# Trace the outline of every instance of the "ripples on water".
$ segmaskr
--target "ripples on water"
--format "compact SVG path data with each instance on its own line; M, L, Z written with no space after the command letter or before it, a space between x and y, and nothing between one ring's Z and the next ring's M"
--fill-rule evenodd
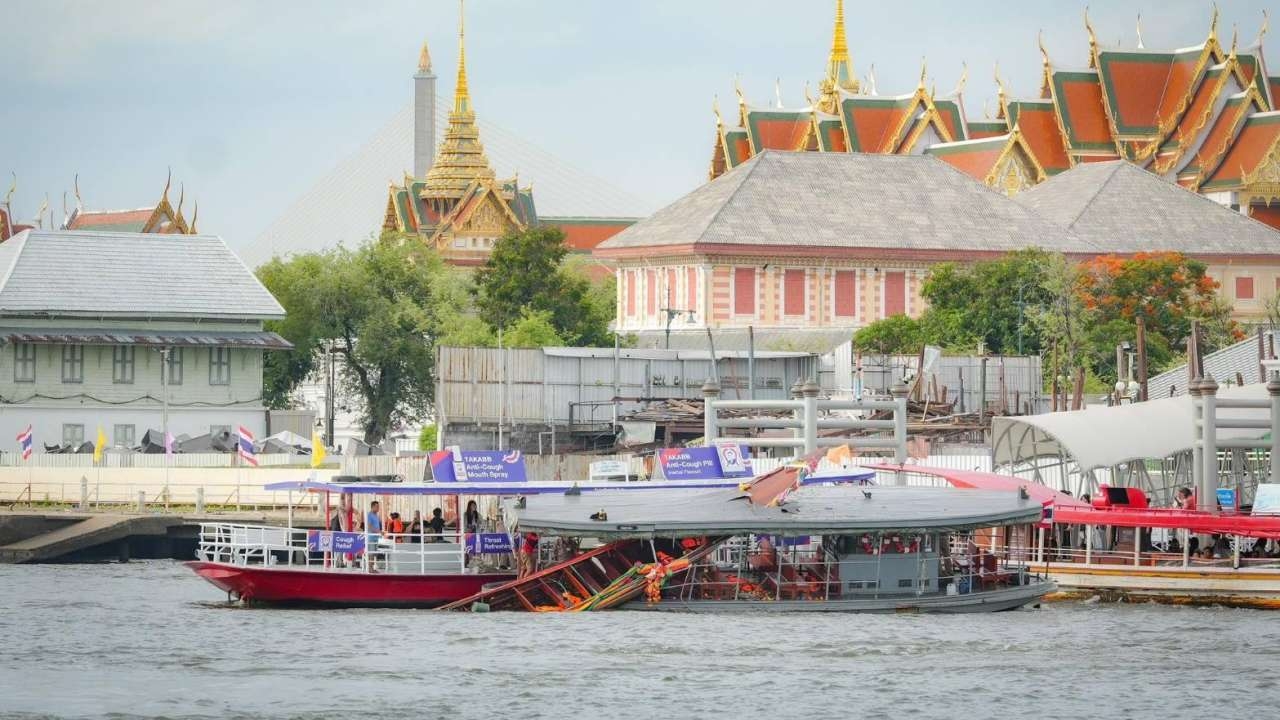
M227 717L437 718L829 718L1207 718L1275 717L1275 668L1280 653L1280 615L1261 611L1061 603L1012 613L961 616L799 615L784 616L623 613L557 615L434 613L422 610L304 610L248 609L225 605L222 594L173 561L98 565L0 566L0 717Z

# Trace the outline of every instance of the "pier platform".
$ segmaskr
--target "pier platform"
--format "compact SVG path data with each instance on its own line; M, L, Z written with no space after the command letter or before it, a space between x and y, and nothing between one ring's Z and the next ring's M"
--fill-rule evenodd
M284 519L259 514L209 515L149 514L4 511L0 513L0 564L31 563L106 559L127 560L131 557L165 557L189 559L194 550L201 522L230 520L285 525ZM309 523L295 519L295 527L306 527Z

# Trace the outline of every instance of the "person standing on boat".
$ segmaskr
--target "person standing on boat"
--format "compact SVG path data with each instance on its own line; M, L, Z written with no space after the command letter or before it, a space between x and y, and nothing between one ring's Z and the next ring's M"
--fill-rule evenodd
M381 535L383 527L380 512L380 502L375 500L370 503L370 509L366 517L365 528L367 533L375 535Z
M479 532L481 518L476 501L472 500L468 502L464 515L463 533L472 533Z

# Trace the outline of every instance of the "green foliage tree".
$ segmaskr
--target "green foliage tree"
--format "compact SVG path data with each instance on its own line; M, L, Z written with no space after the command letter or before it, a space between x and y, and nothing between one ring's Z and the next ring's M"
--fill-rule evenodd
M503 340L505 346L516 348L538 348L546 346L560 346L564 344L551 321L551 313L547 311L539 311L525 310L517 321L505 332Z
M962 266L951 262L934 265L920 292L932 309L946 314L947 329L952 338L935 339L936 344L952 344L963 338L979 338L990 352L1008 354L1021 353L1036 354L1040 348L1038 336L1028 332L1027 309L1044 304L1047 300L1044 284L1044 274L1048 253L1037 249L1028 249L1008 254L993 260L985 260Z
M377 444L398 424L416 421L426 413L434 399L434 348L442 327L457 310L440 299L458 288L434 251L416 240L388 239L368 242L354 250L343 248L270 261L257 270L259 278L286 308L287 318L271 326L296 346L292 352L268 353L264 368L265 398L282 403L313 368L317 350L328 345L341 356L342 382L362 399L364 441Z
M480 317L492 328L506 328L512 326L527 311L548 313L551 325L566 344L578 346L612 344L608 326L614 315L613 293L608 293L607 305L604 300L605 290L594 290L585 274L564 263L569 251L559 228L538 226L505 236L496 243L488 261L476 274L474 291Z
M438 427L434 424L427 424L422 427L419 434L418 443L418 449L423 452L429 452L437 449L438 439Z
M922 343L921 327L918 321L904 314L898 314L872 323L856 331L853 337L853 347L862 352L881 354L912 354L918 351Z

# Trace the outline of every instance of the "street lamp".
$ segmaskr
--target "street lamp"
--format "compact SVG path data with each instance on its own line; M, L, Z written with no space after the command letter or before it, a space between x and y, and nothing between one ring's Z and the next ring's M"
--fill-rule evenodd
M687 321L691 323L694 321L694 312L691 310L672 308L661 308L659 311L665 314L665 348L670 350L670 331L672 320L680 314L687 313Z

